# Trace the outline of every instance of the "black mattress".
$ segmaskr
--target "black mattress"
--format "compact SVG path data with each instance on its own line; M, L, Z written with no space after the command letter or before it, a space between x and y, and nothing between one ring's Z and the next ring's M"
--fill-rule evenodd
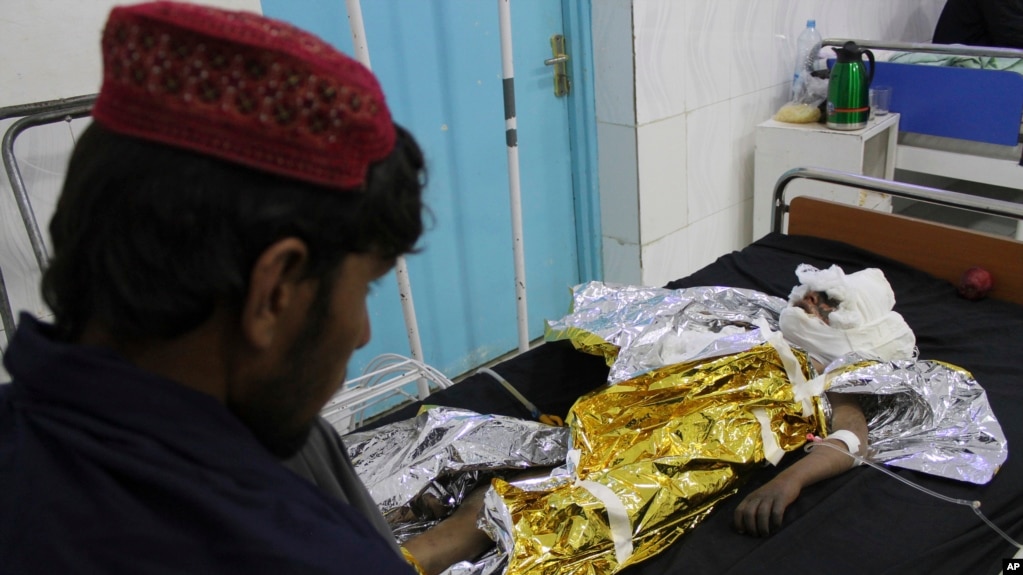
M786 456L778 468L764 467L736 495L722 503L705 522L656 557L621 572L628 575L674 573L714 574L793 573L905 574L910 573L1000 573L1003 559L1012 557L1016 549L988 527L970 509L928 496L870 467L861 467L806 489L786 513L784 528L768 539L738 535L730 526L734 509L743 497L804 454L799 450ZM715 285L754 289L785 298L796 282L795 266L806 262L821 268L838 263L848 274L870 266L883 269L896 294L896 307L916 333L921 359L942 360L970 370L984 389L1009 442L1009 458L990 484L979 486L905 470L893 470L912 481L950 497L979 501L986 516L1016 540L1023 539L1023 462L1014 450L1023 440L1023 306L992 300L973 302L958 297L952 285L910 267L842 243L806 237L771 234L744 249L724 256L690 276L668 283L669 288ZM602 358L575 351L566 341L543 344L493 367L545 412L564 416L577 397L602 385L609 371ZM426 403L526 418L530 415L488 375L476 375L431 396ZM372 427L413 416L420 406L417 402L372 423Z

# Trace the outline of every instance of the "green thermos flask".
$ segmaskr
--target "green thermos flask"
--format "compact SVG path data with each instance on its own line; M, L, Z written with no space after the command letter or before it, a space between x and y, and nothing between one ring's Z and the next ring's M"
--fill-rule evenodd
M839 48L832 48L836 53L837 59L830 74L828 92L826 122L829 128L841 130L853 130L865 127L869 118L869 87L874 74L874 55L870 50L861 48L850 40ZM869 72L862 60L865 53L870 63Z

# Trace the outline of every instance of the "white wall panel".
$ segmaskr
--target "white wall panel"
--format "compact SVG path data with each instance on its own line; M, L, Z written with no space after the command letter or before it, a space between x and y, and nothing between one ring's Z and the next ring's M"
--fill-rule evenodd
M109 11L113 6L133 3L111 0L21 0L15 10L5 5L0 23L0 43L3 47L4 65L0 67L0 106L5 106L93 93L98 90L100 78L100 36ZM260 11L260 0L203 0L196 3L220 6L231 9Z
M639 141L648 144L637 149L640 256L643 281L659 283L688 274L726 251L742 248L751 239L752 155L755 126L769 118L786 99L796 38L809 18L814 18L823 37L847 37L880 40L928 42L945 0L857 0L849 3L830 0L670 0L631 0L632 18L621 17L622 0L615 0L615 14L596 21L603 0L591 0L594 5L594 45L599 52L603 34L621 39L624 27L632 26L634 70L620 61L616 69L596 67L596 93L623 92L623 85L634 87L636 109L632 126L621 126L639 133L645 126L669 120L678 127L678 135L659 129L655 138L625 138L620 130L598 132L601 171L614 172L618 158L630 158L622 142ZM649 211L662 211L678 199L679 190L664 185L664 171L674 172L684 164L688 218L678 220L678 229L666 229L664 217L651 217ZM601 181L601 199L613 197L612 205L629 205L626 188L605 189ZM620 261L604 270L607 281L624 281L610 271L629 268ZM673 151L664 147L678 138L687 144ZM628 113L616 109L615 120L630 117ZM681 242L686 246L668 246L664 242ZM677 118L681 100L684 118Z

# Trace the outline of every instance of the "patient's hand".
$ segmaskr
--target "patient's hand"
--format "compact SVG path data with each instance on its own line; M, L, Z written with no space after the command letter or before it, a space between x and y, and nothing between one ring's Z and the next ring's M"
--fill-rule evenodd
M428 575L440 573L455 563L474 559L492 546L493 542L487 535L476 527L476 520L483 506L485 493L489 486L489 482L475 488L449 516L435 526L425 532L410 539L405 543L405 547L414 557Z
M801 486L798 481L788 480L780 476L750 494L740 503L735 512L734 519L734 525L739 534L747 534L755 536L767 536L778 530L782 525L785 511L790 504L797 499L801 491Z
M768 536L782 527L785 510L799 495L803 487L838 475L850 469L855 461L849 457L846 443L830 438L823 441L833 444L838 449L824 448L814 449L780 473L775 478L746 497L736 509L733 520L734 526L739 533L761 536ZM863 455L867 441L867 427L865 418L857 398L850 395L828 393L833 413L832 418L835 429L845 429L853 432L861 442L859 455Z

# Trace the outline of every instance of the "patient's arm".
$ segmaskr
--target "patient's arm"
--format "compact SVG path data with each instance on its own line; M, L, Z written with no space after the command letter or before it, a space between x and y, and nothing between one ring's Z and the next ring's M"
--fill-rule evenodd
M450 516L425 532L410 539L404 545L428 575L434 575L461 561L472 560L481 555L494 545L494 541L476 526L478 516L483 507L485 493L490 486L489 482L475 488L463 501ZM510 473L505 479L512 481L548 477L552 468L544 467L537 467Z
M410 539L405 543L405 547L428 575L440 573L457 562L474 559L492 546L493 542L487 535L476 527L476 519L483 505L484 494L489 487L488 483L478 487L469 494L450 516L425 532Z
M841 474L853 466L854 460L847 455L845 443L835 439L825 439L826 442L835 444L840 450L825 448L814 449L804 457L780 473L775 478L746 497L737 507L734 517L735 528L741 533L757 536L766 536L778 530L782 525L785 510L799 495L803 488L819 481ZM866 454L867 432L866 420L855 396L840 394L827 394L833 408L832 421L835 430L844 429L851 431L860 439L859 455Z

